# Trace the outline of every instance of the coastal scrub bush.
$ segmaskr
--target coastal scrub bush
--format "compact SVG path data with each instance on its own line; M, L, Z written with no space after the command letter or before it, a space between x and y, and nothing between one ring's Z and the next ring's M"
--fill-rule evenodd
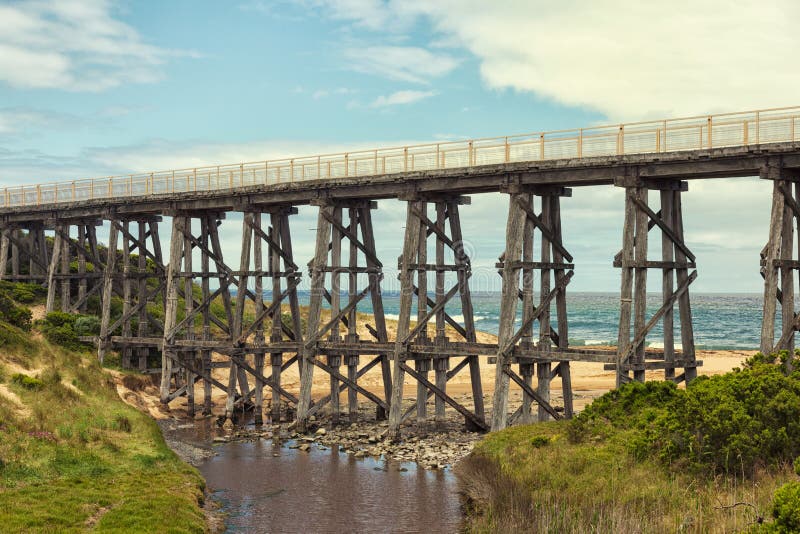
M75 319L74 325L74 329L77 335L81 336L96 335L100 334L100 319L95 316L80 316Z
M23 303L31 303L35 301L36 297L33 292L25 288L17 287L12 292L12 296L15 301Z
M782 486L775 492L772 510L772 515L775 520L773 524L775 528L769 529L775 532L796 532L800 531L800 482L791 482Z
M18 328L12 326L7 323L0 321L0 347L5 349L12 348L19 348L26 349L32 347L32 342L29 336Z
M0 291L0 321L4 321L23 330L28 331L31 327L32 312L28 308L16 305L14 301L6 291Z
M97 319L96 317L83 316L59 311L47 313L46 317L38 324L45 338L51 343L70 350L81 351L86 349L89 346L79 340L79 335L86 335L82 332L92 330Z
M789 359L787 355L756 356L746 363L743 369L713 377L699 377L683 391L670 382L630 383L601 397L571 422L568 435L573 444L594 436L606 437L621 434L630 453L636 458L655 457L664 464L679 468L685 467L698 472L710 472L750 476L757 467L791 463L800 453L800 372L790 372L785 364Z
M44 386L44 382L37 378L26 375L22 373L16 373L12 375L12 383L17 385L25 389L30 390L36 390L40 389Z

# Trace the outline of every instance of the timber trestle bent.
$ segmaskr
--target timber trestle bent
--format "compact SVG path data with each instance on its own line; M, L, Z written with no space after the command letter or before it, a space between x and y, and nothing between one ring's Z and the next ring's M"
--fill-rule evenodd
M773 201L768 242L760 257L765 293L761 350L793 349L800 318L794 311L794 274L800 267L792 242L800 210L800 142L791 142L644 154L512 162L482 165L472 158L462 169L439 165L434 170L385 173L375 160L376 175L243 186L213 191L153 192L149 195L0 207L0 278L47 285L47 310L99 314L99 329L91 334L101 360L119 350L121 366L161 374L161 399L165 404L185 396L189 413L196 412L195 390L203 391L202 411L210 414L214 387L226 395L225 417L233 418L238 410L253 409L256 422L296 419L299 429L308 429L313 417L326 412L334 423L356 421L363 401L377 418L387 418L390 436L399 437L404 423L433 429L445 424L448 409L471 430L501 429L511 423L573 416L572 361L594 362L617 372L617 383L645 380L645 372L659 370L667 381L691 382L697 373L689 287L697 276L695 256L685 239L682 199L693 179L756 176L772 181ZM624 191L622 250L611 261L621 272L620 318L617 350L595 350L569 346L567 285L581 271L561 222L574 188L588 185L616 186ZM461 221L469 216L470 195L499 193L507 204L504 234L501 222L492 231L505 237L495 268L502 278L498 341L479 341L472 301L473 263ZM398 262L399 306L395 332L385 317L382 290L386 258L379 257L375 228L381 218L377 200L396 199L404 203L406 226ZM315 246L305 273L290 220L304 204L316 210ZM647 271L661 271L661 297L656 313L647 317ZM485 402L480 366L493 365L495 379L490 408ZM241 239L240 258L225 257L222 236L233 233ZM467 395L454 395L451 380L459 373L469 373ZM656 324L663 325L663 350L645 349ZM655 259L647 236L661 234L661 258ZM519 408L509 409L509 391L515 387L522 394ZM301 307L299 287L310 287L308 308ZM775 340L778 305L783 326ZM550 387L560 381L561 399ZM100 227L108 243L98 242ZM241 224L228 214L241 213Z

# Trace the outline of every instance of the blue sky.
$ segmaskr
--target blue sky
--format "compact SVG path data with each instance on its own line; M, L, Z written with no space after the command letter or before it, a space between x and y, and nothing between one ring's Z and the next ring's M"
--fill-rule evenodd
M790 22L798 20L799 9L792 1L757 2L677 1L664 13L660 3L632 4L615 0L590 2L474 1L293 0L224 2L116 2L74 0L60 1L0 1L0 186L208 164L227 163L394 144L498 135L652 118L797 104L800 75L792 66L800 41ZM698 255L700 276L695 286L699 291L760 291L757 255L767 236L769 185L754 179L693 184L685 198L687 240ZM619 274L610 263L621 242L622 194L610 187L576 191L563 205L565 241L579 264L572 287L578 290L617 290ZM506 199L498 195L476 195L463 212L465 238L473 244L475 267L486 270L487 289L497 287L490 268L502 250ZM376 216L386 265L395 264L404 209L398 202L383 202ZM314 212L307 208L295 219L299 257L310 257ZM226 222L225 252L238 258L238 218Z

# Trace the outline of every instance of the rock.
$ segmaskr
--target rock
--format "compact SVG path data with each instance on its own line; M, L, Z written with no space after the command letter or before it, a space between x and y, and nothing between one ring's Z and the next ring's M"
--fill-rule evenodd
M293 443L288 446L291 449L298 449L300 446L301 445L297 443Z
M308 443L304 443L298 447L299 449L300 450L305 452L309 451L311 447Z
M233 430L234 426L231 420L230 419L226 419L222 426L223 430L229 431Z
M222 443L227 442L229 441L227 437L221 436L216 436L213 438L213 442L216 443Z
M318 429L317 430L315 433L317 436L325 436L327 433L326 429L322 427Z
M362 450L358 450L354 455L355 458L364 458L369 455L368 454L366 451Z

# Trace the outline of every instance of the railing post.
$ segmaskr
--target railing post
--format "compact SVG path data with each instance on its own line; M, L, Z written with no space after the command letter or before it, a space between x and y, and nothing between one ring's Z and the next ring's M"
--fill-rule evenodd
M378 174L378 169L377 165L378 159L378 151L379 150L375 149L374 154L374 166L373 168L374 174Z
M268 182L268 161L265 161L265 178L264 183L267 184Z
M54 202L58 202L58 184L57 181L54 185Z
M74 202L76 198L76 183L74 180L72 183L72 201Z
M760 112L756 112L756 144L760 144Z
M318 156L317 161L317 179L319 180L321 177L321 158L322 157Z
M545 158L545 140L544 133L541 133L539 137L540 141L540 160L544 160Z
M617 140L617 155L624 155L624 125L619 125Z
M408 169L408 148L406 147L404 147L404 171L407 171Z
M510 149L508 139L508 137L504 137L504 160L507 164L510 160ZM437 147L438 149L438 144Z
M712 124L712 116L708 116L707 121L707 125L708 131L707 135L708 139L707 141L708 145L708 148L713 148Z
M468 162L469 160L468 166L473 166L473 160L474 155L473 148L473 142L471 139L468 144Z
M244 172L243 163L242 164L241 162L240 167L239 185L240 187L244 186L244 182L243 173Z
M662 148L662 151L665 152L667 151L667 121L665 120L664 119L663 124L664 140Z
M747 146L749 142L749 121L745 120L744 119L743 126L743 145Z
M577 154L578 158L582 158L582 154L583 134L583 128L579 129L578 143L578 147Z
M113 177L109 177L108 179L107 190L107 197L105 198L112 198L113 196Z
M436 149L436 167L434 168L439 169L440 167L440 146L437 142Z
M345 176L345 177L349 176L349 154L345 152L344 156Z
M41 188L38 184L36 187L37 197L37 205L40 205L41 203Z

